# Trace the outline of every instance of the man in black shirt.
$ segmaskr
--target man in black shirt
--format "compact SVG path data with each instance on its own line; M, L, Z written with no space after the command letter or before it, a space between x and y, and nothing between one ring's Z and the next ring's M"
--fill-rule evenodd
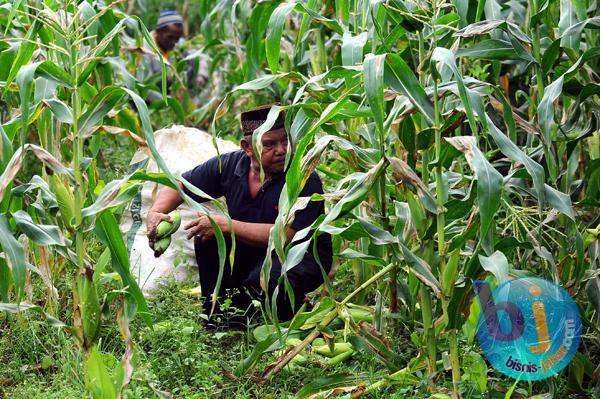
M270 230L277 219L279 198L285 182L285 160L288 149L288 136L284 127L284 114L280 114L272 129L262 135L262 151L259 163L252 146L252 134L266 119L271 106L265 106L243 113L241 118L243 134L241 150L221 155L220 160L216 157L184 173L183 177L193 185L214 198L224 197L232 221L236 244L233 271L230 266L228 252L221 287L217 296L222 302L224 290L232 291L231 298L234 306L241 308L248 306L252 299L264 300L264 293L260 286L261 269L266 255ZM302 304L305 294L315 289L324 282L321 267L328 273L332 262L331 236L322 233L317 239L318 260L314 257L311 244L301 263L287 271L286 275L294 293L294 306L292 306L282 282L278 282L281 275L281 264L276 254L272 252L272 267L270 273L268 293L270 299L278 284L277 308L279 320L289 320ZM213 228L207 216L199 213L197 220L187 221L184 227L188 233L188 239L194 238L202 294L207 298L204 302L204 310L208 314L211 308L210 298L216 286L219 270L219 260ZM163 188L148 213L147 222L150 246L154 245L155 228L161 220L170 220L167 214L182 203L179 193L171 188ZM323 202L310 201L306 208L296 212L292 223L286 232L289 243L297 232L311 225L325 211ZM317 174L312 172L300 195L308 197L315 193L323 193L322 184ZM213 219L224 233L229 251L231 232L227 217L217 214L211 214ZM184 191L199 203L207 200L192 193L181 185ZM264 173L264 182L260 177L261 163Z

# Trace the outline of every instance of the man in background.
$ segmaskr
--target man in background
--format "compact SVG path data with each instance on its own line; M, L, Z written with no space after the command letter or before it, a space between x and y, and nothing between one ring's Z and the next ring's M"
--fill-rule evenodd
M156 44L161 54L163 62L173 65L177 61L172 58L173 51L178 43L182 42L183 32L183 18L176 10L164 10L160 12L155 29L151 33ZM138 79L146 84L154 84L160 87L161 71L161 60L154 54L145 54L136 72ZM186 70L187 88L200 87L206 83L207 79L208 69L205 60L201 58L199 66L192 60L189 61ZM147 92L146 100L150 103L157 101L162 101L162 96L160 92L152 89ZM174 78L173 71L167 68L167 83L170 87ZM186 56L188 52L184 51L182 55Z

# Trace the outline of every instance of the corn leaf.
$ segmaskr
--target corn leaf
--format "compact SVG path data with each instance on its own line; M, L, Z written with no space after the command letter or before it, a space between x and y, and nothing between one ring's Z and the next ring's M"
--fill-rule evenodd
M111 251L112 263L113 269L120 275L124 285L133 300L137 305L139 314L146 324L151 326L152 322L150 312L145 299L135 279L132 275L130 271L129 255L120 230L114 215L106 210L96 218L96 223L94 231L98 237Z
M417 79L409 67L400 56L393 54L388 54L386 58L385 79L386 83L393 89L398 92L407 97L410 101L423 115L432 126L434 118L434 110L431 102Z
M4 214L0 214L0 245L3 251L6 256L6 260L10 268L12 279L15 287L17 303L19 301L24 292L26 275L26 261L24 251L22 246L14 237L7 219Z
M449 143L464 154L470 167L475 173L478 181L477 190L477 202L479 206L479 213L481 216L480 237L483 238L488 234L488 230L493 226L494 217L500 204L503 181L502 175L489 163L482 152L478 149L474 138L466 136L445 138ZM493 252L489 243L483 247L488 252Z
M380 142L382 144L385 136L384 125L385 113L384 90L384 77L385 55L378 55L368 54L365 59L363 67L366 93L380 138Z
M31 240L40 245L59 245L63 246L66 245L65 240L59 228L54 225L45 225L34 222L30 215L26 211L20 210L12 214L18 228Z

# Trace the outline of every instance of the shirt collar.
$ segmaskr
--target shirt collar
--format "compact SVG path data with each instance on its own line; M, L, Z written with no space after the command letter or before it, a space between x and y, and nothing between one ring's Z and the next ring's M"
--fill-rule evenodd
M250 157L245 154L238 160L234 173L238 177L247 177L249 172L250 166ZM280 178L284 178L285 174L282 172L272 176L270 180L272 181L276 180Z
M246 176L248 175L250 164L250 158L248 155L244 154L243 155L238 161L234 172L237 177L241 177Z

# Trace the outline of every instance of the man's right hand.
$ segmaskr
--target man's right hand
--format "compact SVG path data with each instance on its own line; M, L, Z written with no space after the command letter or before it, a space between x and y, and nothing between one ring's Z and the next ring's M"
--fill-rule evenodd
M147 214L147 234L150 248L154 251L154 245L156 241L156 228L161 221L167 221L171 223L172 221L171 217L167 214L155 211L150 210Z

